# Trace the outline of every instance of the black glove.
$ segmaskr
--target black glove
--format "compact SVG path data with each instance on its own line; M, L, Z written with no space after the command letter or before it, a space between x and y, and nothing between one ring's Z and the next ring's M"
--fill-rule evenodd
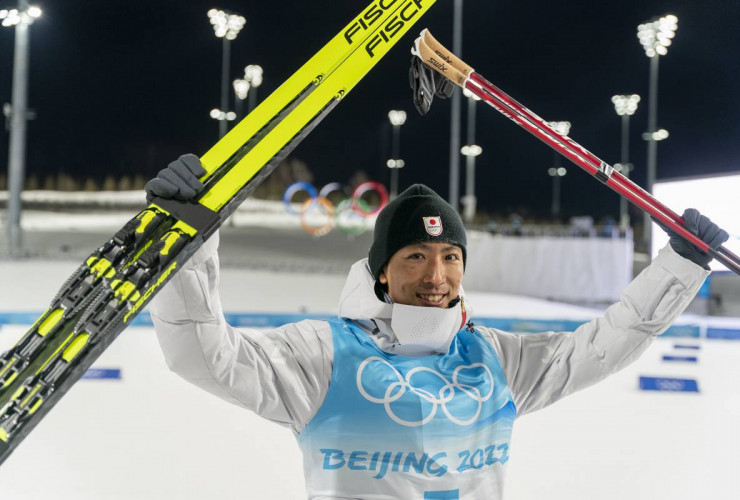
M150 180L145 186L145 190L147 194L147 201L151 201L154 197L159 197L167 199L190 200L197 194L203 190L204 186L198 179L207 172L202 166L198 157L192 154L187 154L179 157L179 159L169 164L167 168L160 170L156 177Z
M409 82L413 92L413 97L414 105L421 115L425 115L429 110L435 95L441 98L447 99L451 96L454 89L454 84L444 76L425 65L420 58L416 56L412 56L411 65L409 72Z
M729 234L714 223L707 217L700 214L698 210L690 208L683 213L684 225L686 230L696 235L700 239L709 245L712 249L716 249L729 239ZM683 257L707 269L712 257L705 253L673 231L669 229L662 224L658 223L666 232L671 237L669 241L674 251Z

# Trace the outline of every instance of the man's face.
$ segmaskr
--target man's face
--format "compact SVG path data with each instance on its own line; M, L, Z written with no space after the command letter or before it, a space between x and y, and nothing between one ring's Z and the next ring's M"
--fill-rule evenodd
M387 285L388 294L395 304L448 308L450 301L458 297L464 271L462 251L460 247L444 242L439 243L423 243L405 246L395 253L380 273L379 280L381 284Z

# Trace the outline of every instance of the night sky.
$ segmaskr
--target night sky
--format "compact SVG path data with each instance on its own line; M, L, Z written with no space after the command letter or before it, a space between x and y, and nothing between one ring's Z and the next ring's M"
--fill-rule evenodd
M30 124L27 174L62 171L80 177L141 172L149 178L182 152L204 153L218 139L218 124L208 116L211 108L219 106L222 42L216 39L205 12L213 6L245 15L247 26L232 45L232 79L240 76L246 64L261 64L266 77L258 95L264 98L347 23L369 1L164 1L136 2L126 1L37 1L45 15L32 26L30 106L39 116ZM740 171L740 0L557 1L465 0L463 58L488 79L547 120L570 120L572 138L609 163L619 162L621 123L609 98L616 93L638 93L644 98L631 123L631 160L635 165L634 180L644 184L646 147L639 135L646 129L649 62L635 35L637 24L670 12L679 18L677 36L666 57L661 58L658 124L670 132L670 138L658 144L658 179ZM293 154L308 163L319 185L333 181L346 182L357 169L387 184L391 128L386 115L389 109L405 109L410 116L401 133L401 155L408 165L400 173L401 187L423 181L446 196L448 189L450 103L438 100L424 119L413 111L407 76L411 40L425 26L443 43L452 46L452 0L438 0L436 5ZM548 215L552 183L546 171L554 163L552 150L488 106L479 105L477 141L485 150L478 159L477 192L480 207L490 212ZM618 196L563 159L570 168L563 182L563 212L567 214L617 215ZM13 29L0 29L0 102L10 101ZM0 169L7 169L8 133L0 141ZM14 6L14 1L0 0L0 9Z

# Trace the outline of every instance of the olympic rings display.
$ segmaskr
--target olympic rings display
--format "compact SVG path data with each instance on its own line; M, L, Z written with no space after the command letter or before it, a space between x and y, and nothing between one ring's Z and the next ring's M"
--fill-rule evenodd
M336 192L341 192L346 197L348 197L348 190L338 182L333 182L325 185L319 192L319 197L328 198L329 194Z
M309 234L319 237L328 234L332 229L334 225L334 221L333 217L334 211L334 205L324 197L318 197L316 200L308 199L302 204L300 222L302 228ZM322 209L326 212L326 223L315 225L304 215L308 214L312 206L316 206L319 210Z
M354 236L364 233L370 226L370 222L369 217L363 214L370 211L366 202L362 199L357 199L347 198L338 204L335 215L335 222L337 229L349 236ZM359 212L355 209L355 205L359 205L363 212Z
M328 183L317 191L313 185L307 182L296 182L288 186L283 196L283 203L287 212L300 218L301 227L309 234L316 236L323 236L327 234L335 227L348 236L354 236L365 232L371 225L369 218L380 212L389 203L389 197L386 189L382 184L372 181L360 183L350 194L350 189L337 182ZM297 212L293 199L299 193L303 193L309 197L301 203L300 207ZM366 200L368 192L374 194L373 206ZM340 199L333 193L340 193L344 195L344 199ZM330 201L330 196L338 201Z
M352 195L352 199L355 200L354 209L363 215L375 215L381 211L388 203L389 199L388 193L384 186L378 182L372 181L367 181L357 186ZM363 209L358 202L364 194L371 191L375 191L379 197L380 200L376 208L369 212Z
M283 196L283 202L287 212L293 215L299 216L300 214L294 211L291 205L291 202L294 195L299 192L304 191L308 194L311 200L315 200L317 197L317 192L315 188L312 184L305 182L296 182L288 186Z

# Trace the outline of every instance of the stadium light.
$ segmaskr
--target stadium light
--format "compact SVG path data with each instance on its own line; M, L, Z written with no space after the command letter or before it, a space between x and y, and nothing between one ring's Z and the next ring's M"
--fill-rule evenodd
M249 65L245 67L244 79L250 83L251 87L257 88L260 87L263 81L263 70L261 66L257 65Z
M657 142L662 134L657 134L658 73L660 56L665 56L675 37L678 20L675 15L669 14L638 25L637 36L646 54L650 59L649 95L648 101L647 162L646 190L652 193L652 186L655 181L657 170ZM643 239L648 250L651 246L651 223L650 216L646 212L644 216L644 228Z
M207 13L210 22L214 30L216 37L223 39L222 62L221 97L221 109L228 109L229 105L229 95L228 84L230 68L230 41L235 40L240 32L246 24L246 20L243 16L218 9L210 9ZM226 120L219 120L219 137L223 137L226 133L228 128Z
M406 112L401 110L391 110L388 115L390 121L393 126L401 126L406 123L407 116Z
M567 173L567 169L563 167L552 167L548 169L548 174L553 177L562 177L566 175Z
M210 117L214 119L222 122L233 121L236 119L236 113L232 111L225 111L215 108L210 111Z
M4 27L11 27L19 25L19 24L30 25L42 15L42 9L36 6L29 6L24 9L22 5L20 9L4 9L0 10L0 24Z
M257 95L257 89L263 84L263 68L258 65L249 65L245 67L244 75L244 79L249 83L250 87L249 102L248 111L250 114L256 105Z
M483 151L481 146L476 144L466 145L461 148L461 154L465 156L469 156L476 157L480 155Z
M621 144L621 159L620 163L615 164L613 168L629 179L629 173L633 168L629 161L629 122L630 118L636 111L640 100L640 96L636 94L628 95L614 95L611 100L614 105L617 115L621 117L622 121ZM627 199L624 197L620 197L620 227L625 231L629 226L629 220Z
M636 112L640 100L640 96L636 94L632 94L630 95L614 95L611 100L615 107L615 111L619 116L632 115Z
M554 130L560 134L567 136L569 132L571 127L571 123L567 121L553 121L548 123Z
M35 6L29 6L27 0L19 0L18 8L0 10L0 26L15 29L15 38L11 104L8 110L4 109L4 113L8 121L10 133L8 160L8 183L7 230L8 252L12 255L18 253L22 247L21 212L21 194L23 187L25 174L26 136L27 121L31 116L27 108L28 92L30 33L29 27L42 15L42 10Z
M466 157L465 166L466 173L465 178L465 194L460 201L463 207L463 220L468 224L472 223L476 215L477 203L475 179L476 163L476 157L483 153L482 147L476 144L475 133L476 135L476 118L477 102L481 99L476 95L467 89L463 89L463 94L467 99L467 144L462 147L460 153Z
M670 133L666 130L661 128L651 133L647 132L642 134L642 138L647 141L657 142L668 138Z
M390 182L391 191L390 195L392 199L396 197L398 192L398 170L406 165L399 157L400 153L400 127L406 122L407 116L406 112L402 110L391 110L388 114L389 120L393 127L393 139L392 152L393 158L387 161L387 165L391 170L391 184Z
M235 100L236 106L235 105L237 117L241 117L243 113L242 111L243 107L243 101L247 98L250 88L250 83L243 79L235 79L232 83L236 98Z
M552 197L551 214L554 219L560 217L561 203L561 178L565 176L567 172L565 168L561 166L561 156L557 151L553 151L553 167L548 168L548 174L552 179ZM572 124L568 121L552 121L547 123L558 133L565 136L569 134Z
M246 99L250 88L250 83L243 79L237 79L233 81L233 87L236 95L238 99L242 100Z
M216 36L219 38L223 38L229 40L235 40L239 33L244 27L246 23L246 19L242 15L228 13L219 9L210 9L207 14L212 25Z
M669 134L667 130L663 129L659 129L652 134L652 139L655 141L660 141L668 138Z
M651 58L667 54L668 47L670 46L677 30L678 18L674 15L669 14L659 18L649 21L638 26L637 36L647 56Z

